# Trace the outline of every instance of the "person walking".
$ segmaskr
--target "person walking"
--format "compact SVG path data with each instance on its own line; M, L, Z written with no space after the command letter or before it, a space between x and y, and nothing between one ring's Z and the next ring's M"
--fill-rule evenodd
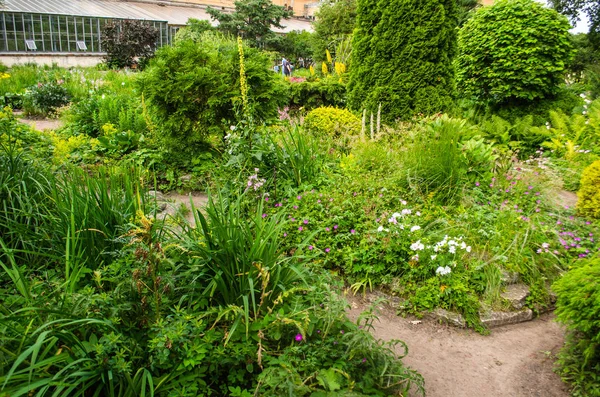
M283 76L289 77L291 74L291 65L287 59L283 58L282 61Z

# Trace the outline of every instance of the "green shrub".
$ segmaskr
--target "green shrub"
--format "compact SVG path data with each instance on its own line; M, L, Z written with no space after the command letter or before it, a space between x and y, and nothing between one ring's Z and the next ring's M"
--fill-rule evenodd
M580 188L577 193L578 197L577 206L578 211L581 215L596 218L600 218L600 160L593 163L583 171L581 179Z
M292 108L302 108L310 110L322 106L344 107L346 103L346 85L337 78L324 78L316 81L293 82L289 83L289 101L288 105Z
M174 46L167 46L160 49L148 68L140 77L140 85L148 105L154 112L161 126L165 144L171 149L188 153L203 142L210 133L220 133L224 135L229 126L236 123L236 106L240 109L242 101L240 89L240 58L236 42L219 34L207 32L197 42L189 40L177 42ZM245 71L248 89L248 98L255 122L270 120L276 116L278 106L286 101L281 92L280 78L270 70L270 61L266 53L253 48L244 47Z
M64 83L60 80L57 82L39 83L29 89L25 96L23 103L24 110L27 114L36 115L34 114L49 115L55 113L58 108L66 105L70 102L70 98L66 88L61 84Z
M558 320L567 326L568 331L567 343L559 355L559 372L562 378L573 386L572 396L600 396L600 258L594 258L580 263L569 271L559 280L554 283L553 288L558 297L555 312Z
M484 103L495 104L518 104L555 96L559 91L567 65L572 55L569 33L570 25L565 17L533 0L500 0L490 7L480 7L461 29L459 35L459 55L457 59L457 80L459 88L464 95Z
M451 106L455 90L453 60L456 50L456 36L457 14L455 0L397 0L386 2L371 0L358 0L356 25L353 37L350 79L348 86L348 101L351 109L359 111L365 108L370 112L376 113L381 102L383 120L408 119L417 114L432 114L446 110Z
M306 117L304 122L307 129L318 135L325 136L329 135L334 137L358 135L361 131L361 120L347 109L341 109L330 107L320 107L309 112Z

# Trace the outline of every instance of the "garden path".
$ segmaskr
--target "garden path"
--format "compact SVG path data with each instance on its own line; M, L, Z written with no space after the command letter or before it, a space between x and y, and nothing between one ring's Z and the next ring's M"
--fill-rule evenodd
M490 335L484 336L472 331L439 324L433 320L398 317L391 307L384 305L379 307L379 321L374 324L376 337L384 340L399 339L407 343L410 352L402 361L419 372L425 377L427 397L564 397L569 395L566 387L552 370L555 355L563 344L564 338L564 330L554 319L553 314L545 314L532 321L492 329ZM361 312L369 307L371 299L348 295L351 304L350 317L355 319Z
M59 119L47 119L49 118L38 119L20 118L19 120L24 123L29 125L35 129L40 131L49 130L55 130L63 126L64 122ZM14 112L15 116L23 113L21 112Z

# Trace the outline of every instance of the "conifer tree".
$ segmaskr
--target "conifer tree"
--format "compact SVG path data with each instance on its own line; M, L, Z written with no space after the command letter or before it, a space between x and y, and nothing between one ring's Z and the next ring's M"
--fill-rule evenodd
M453 59L456 52L456 29L457 21L456 0L391 0L384 2L376 0L358 0L356 28L353 39L352 67L350 76L348 98L351 108L358 110L365 108L370 112L377 112L378 104L382 104L382 118L387 121L409 118L416 114L430 114L443 111L451 105L455 89Z

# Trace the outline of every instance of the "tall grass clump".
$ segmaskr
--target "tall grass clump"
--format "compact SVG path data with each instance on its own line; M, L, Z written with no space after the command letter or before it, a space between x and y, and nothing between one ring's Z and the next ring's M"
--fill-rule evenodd
M467 164L466 159L461 150L460 140L462 131L466 128L466 121L442 116L430 122L416 134L414 140L404 152L402 163L405 174L402 182L406 188L413 188L427 196L443 204L453 202L459 199L463 182L467 172Z

